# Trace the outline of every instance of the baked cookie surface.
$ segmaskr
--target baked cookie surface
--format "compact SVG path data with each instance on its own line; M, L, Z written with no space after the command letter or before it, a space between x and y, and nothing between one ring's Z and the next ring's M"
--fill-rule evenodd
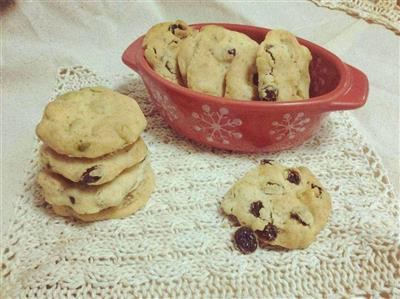
M225 91L225 77L229 67L235 57L249 48L257 46L256 42L244 34L237 32L228 30L222 27L213 25L209 25L202 28L195 38L189 41L186 45L187 49L181 52L186 53L184 59L180 59L187 62L185 65L187 86L191 89L214 96L223 96Z
M258 100L258 75L256 65L256 56L258 48L258 44L253 46L249 46L247 50L236 56L233 60L226 74L226 83L225 93L224 97L228 97L233 99L244 100Z
M70 180L79 183L87 185L100 185L109 182L119 175L123 170L127 169L144 160L148 152L147 147L142 138L140 138L134 143L122 149L98 158L91 159L85 158L74 158L58 154L49 147L45 145L41 147L39 154L40 154L41 163L52 172L57 173Z
M39 138L46 144L58 153L72 157L96 158L110 153L123 148L135 142L148 123L139 106L134 99L103 87L92 87L90 88L84 88L77 91L69 92L59 96L53 101L46 106L42 119L36 128L36 132Z
M228 215L232 216L243 226L251 228L257 236L260 246L265 247L270 246L287 248L288 249L305 248L309 246L328 221L331 210L331 200L329 195L318 180L306 167L288 168L276 162L265 160L263 164L248 172L245 176L235 183L225 196L221 204L222 210Z
M67 217L70 216L81 220L87 222L103 220L110 219L123 218L128 216L134 213L144 206L149 199L151 194L154 190L155 186L155 179L153 171L149 165L145 170L144 178L142 182L138 186L138 187L126 195L121 204L117 206L113 207L107 208L96 213L90 214L80 214L76 212L72 208L68 206L52 205L53 211L58 215Z
M166 22L155 25L147 32L143 41L144 54L151 67L159 74L166 79L175 83L182 83L177 61L177 54L181 42L196 32L196 30L192 29L183 21L178 20L174 22Z
M310 83L309 64L312 58L310 51L304 46L300 45L295 36L289 32L282 30L271 30L266 36L264 40L260 45L257 54L256 62L258 73L258 91L260 100L271 101L286 101L304 99L309 99L309 87Z
M118 206L122 203L126 195L136 189L143 180L145 171L149 164L149 160L145 159L144 161L124 171L111 182L97 186L89 186L71 182L60 175L51 172L47 170L42 170L38 175L37 180L43 191L44 198L48 203L60 206L68 206L76 212L80 214L93 214L110 207Z

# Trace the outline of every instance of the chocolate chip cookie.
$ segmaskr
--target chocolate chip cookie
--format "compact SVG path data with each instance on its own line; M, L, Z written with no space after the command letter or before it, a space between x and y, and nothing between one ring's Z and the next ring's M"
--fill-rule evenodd
M329 194L313 174L305 167L287 167L276 162L265 160L257 168L250 171L242 178L232 186L225 196L221 205L223 212L233 218L241 225L248 228L257 236L258 242L261 247L270 247L292 249L305 248L310 245L326 224L331 211L331 200ZM250 242L255 243L248 230L244 236L242 231L237 239L242 241L246 245L238 244L238 248L243 247L247 250L257 247L253 244L247 244Z
M273 30L268 32L264 40L260 45L257 54L256 62L258 73L258 87L259 99L265 101L286 101L304 99L309 99L309 87L310 83L309 64L312 58L310 51L304 46L300 45L295 36L289 32L282 30Z
M96 158L121 149L135 142L148 124L139 106L134 99L103 87L90 87L68 93L61 95L47 105L42 118L36 129L36 133L41 140L55 151L60 154L73 157Z
M181 42L196 32L196 30L192 29L182 20L178 20L174 22L166 22L155 25L147 32L143 41L144 54L148 62L154 70L166 79L176 83L181 83L181 78L177 62L177 54Z
M44 145L40 148L40 157L43 166L55 173L57 173L72 181L86 185L100 185L109 182L119 175L122 171L135 165L144 160L148 152L147 147L142 138L140 138L134 143L120 150L101 157L92 159L84 158L74 158L58 154L49 147Z

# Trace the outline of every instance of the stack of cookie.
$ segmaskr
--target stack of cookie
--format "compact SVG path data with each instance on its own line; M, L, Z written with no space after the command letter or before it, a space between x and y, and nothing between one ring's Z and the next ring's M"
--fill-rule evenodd
M309 64L312 58L310 51L304 46L300 45L295 36L289 32L282 30L272 30L267 33L263 42L259 44L248 36L242 33L226 29L222 26L210 25L202 27L200 31L192 28L182 21L178 20L174 22L166 22L155 25L147 33L143 41L144 54L147 60L154 70L168 80L206 94L240 100L285 101L304 99L309 99L309 87L310 83Z
M42 188L45 200L51 205L55 213L64 216L71 216L86 221L92 221L125 217L135 212L146 204L154 188L154 175L149 162L147 147L140 135L147 125L146 119L137 103L133 99L103 87L93 87L67 93L58 97L47 105L42 119L36 129L37 135L44 143L40 150L40 157L44 167L38 176L38 183Z

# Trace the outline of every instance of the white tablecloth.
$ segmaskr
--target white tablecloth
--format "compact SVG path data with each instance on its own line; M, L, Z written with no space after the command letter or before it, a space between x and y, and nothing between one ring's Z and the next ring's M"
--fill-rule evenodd
M2 166L2 233L4 233L13 216L13 200L23 192L24 171L33 157L31 151L34 140L34 129L54 88L57 69L62 66L84 65L99 74L118 73L122 74L132 72L120 60L122 52L135 38L142 34L152 25L158 22L180 18L190 23L207 22L227 22L286 29L304 38L319 44L337 54L341 59L365 72L370 80L370 94L366 106L353 112L358 122L359 129L379 155L397 192L399 187L399 39L394 33L379 25L371 24L341 12L318 7L310 2L295 1L269 2L258 1L254 3L203 1L199 2L167 1L155 3L143 2L130 3L105 2L79 3L70 1L62 3L40 2L21 2L1 16L2 32L2 83L1 88Z

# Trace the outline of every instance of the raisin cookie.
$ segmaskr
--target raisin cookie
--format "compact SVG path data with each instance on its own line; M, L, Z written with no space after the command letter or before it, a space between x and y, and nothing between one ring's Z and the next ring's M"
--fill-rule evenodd
M306 167L288 168L278 163L265 159L260 166L250 171L242 178L232 186L225 196L221 204L222 210L236 220L241 225L246 227L254 232L261 247L280 247L288 249L305 248L310 245L317 235L323 228L327 222L331 211L331 201L330 196L313 174ZM254 248L250 242L251 232L244 233L234 237L240 240L247 246L238 245L239 248Z
M256 65L256 56L258 48L258 44L253 46L249 47L247 51L243 52L235 57L232 62L226 74L226 83L225 96L233 99L246 100L258 100L258 75Z
M144 160L148 152L147 146L141 137L134 143L120 150L96 159L80 158L73 158L58 154L49 147L44 145L40 150L40 158L43 165L53 172L60 174L71 181L87 185L100 185L108 182L112 180L124 170L135 165Z
M195 33L196 31L188 26L185 22L178 20L174 22L166 22L158 24L152 27L146 34L142 45L146 59L152 68L159 74L166 79L175 83L181 83L180 75L177 62L177 54L181 41Z
M151 194L154 190L155 186L155 180L153 172L149 164L145 170L144 178L137 188L135 189L126 196L120 205L113 207L107 208L96 213L90 214L80 214L76 212L72 208L68 206L52 205L53 210L57 215L64 216L70 216L81 220L87 222L103 220L110 219L123 218L128 216L134 213L145 205L149 199Z
M260 45L257 54L256 62L258 73L258 90L260 100L269 101L286 101L304 99L309 99L309 87L310 83L309 64L312 58L310 51L304 46L300 45L295 36L289 32L282 30L273 30L268 32L264 40Z
M222 27L213 25L209 25L204 27L191 42L196 45L185 44L189 50L182 50L183 53L191 52L193 48L192 55L186 55L185 59L180 59L185 61L187 87L194 90L207 94L217 96L223 96L225 92L225 77L230 65L235 57L241 53L246 51L258 44L249 37L244 34L237 32L228 30Z
M46 106L42 119L36 128L36 132L39 138L47 145L58 153L72 157L96 158L121 149L135 142L147 124L146 120L139 106L134 99L103 87L92 87L90 88L84 88L77 91L69 92L58 97Z
M121 204L126 195L136 189L143 180L146 167L150 164L147 158L144 161L124 171L111 182L97 186L88 186L72 182L59 175L43 169L39 174L37 180L43 191L44 198L48 203L60 206L69 206L76 212L80 214L91 214L96 213L107 208L117 206Z

